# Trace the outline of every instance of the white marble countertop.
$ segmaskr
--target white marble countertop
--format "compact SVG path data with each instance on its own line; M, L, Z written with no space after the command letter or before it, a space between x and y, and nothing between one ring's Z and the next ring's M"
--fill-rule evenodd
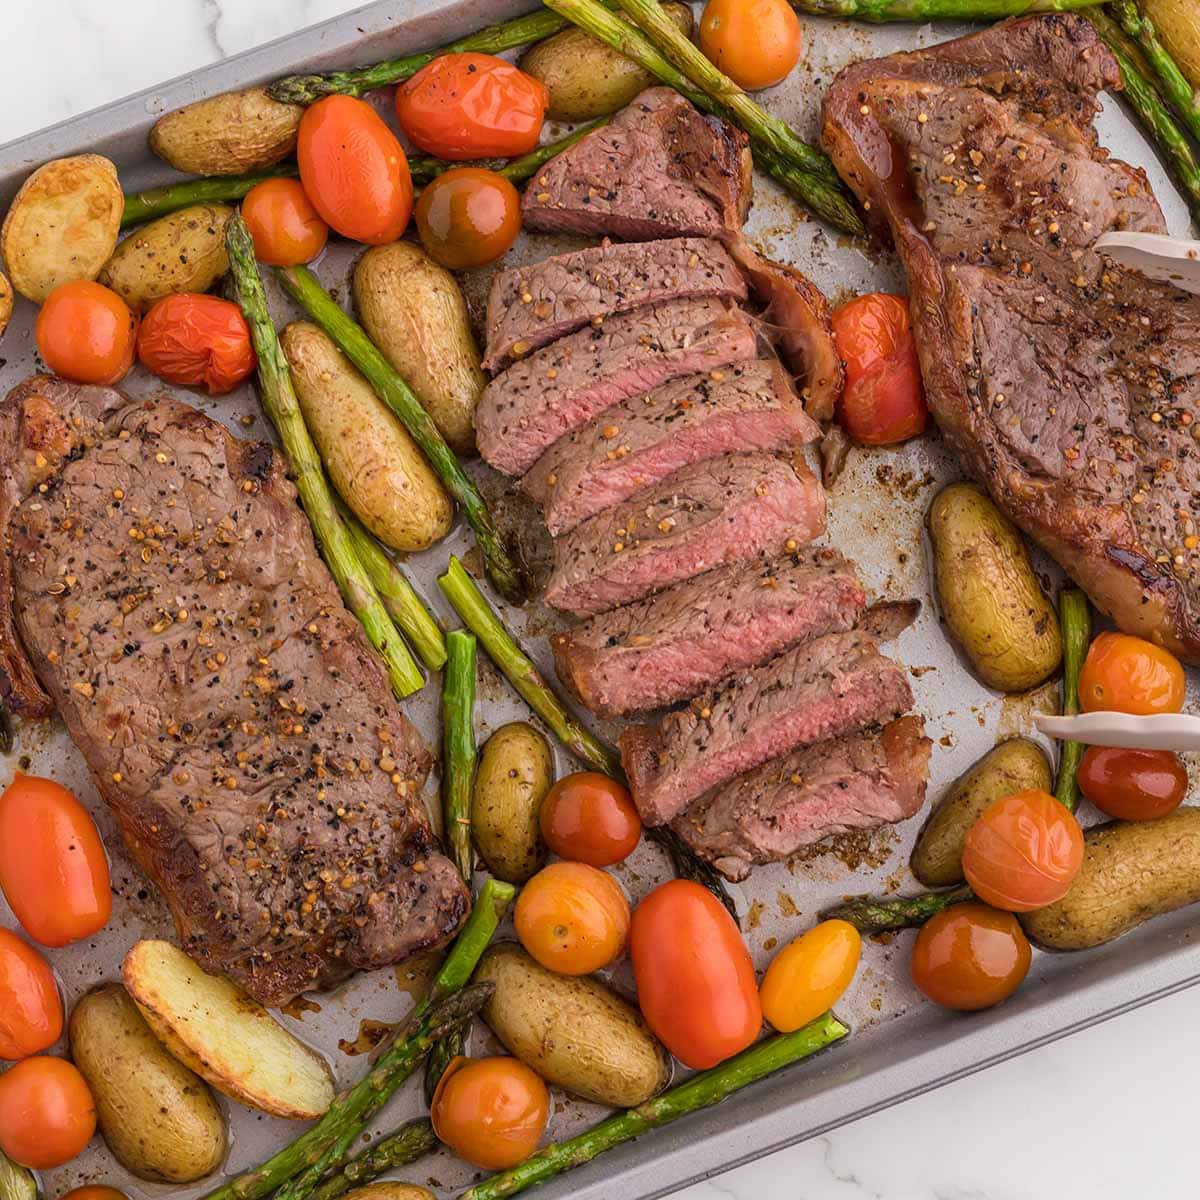
M1060 1042L679 1193L681 1200L1044 1200L1055 1198L1193 1200L1200 1168L1192 1071L1200 1067L1200 990L1165 999ZM119 6L88 0L4 0L5 83L0 111L0 143L357 6L358 0L124 0Z

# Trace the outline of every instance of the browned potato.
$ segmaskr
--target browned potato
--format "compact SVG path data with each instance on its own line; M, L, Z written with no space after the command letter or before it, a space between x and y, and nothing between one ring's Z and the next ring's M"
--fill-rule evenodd
M1143 12L1154 22L1160 37L1193 87L1200 89L1200 9L1195 0L1141 0L1140 5Z
M554 780L553 761L546 737L526 722L514 722L495 730L483 747L473 788L471 810L471 829L476 845L491 872L506 882L523 884L537 871L546 856L539 825L541 805Z
M420 1186L396 1181L382 1180L353 1190L345 1194L343 1200L437 1200L433 1193Z
M5 331L11 318L14 304L13 291L6 276L0 271L0 337Z

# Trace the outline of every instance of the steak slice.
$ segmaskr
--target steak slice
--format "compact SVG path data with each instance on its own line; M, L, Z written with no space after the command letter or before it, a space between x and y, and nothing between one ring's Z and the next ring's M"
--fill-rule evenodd
M932 743L925 735L923 719L911 714L878 728L803 747L782 758L774 759L701 797L673 822L673 827L694 851L732 881L744 879L754 864L787 860L800 849L833 835L903 821L915 815L924 803Z
M493 370L589 323L596 324L614 313L668 300L704 297L747 299L746 278L719 241L703 238L674 238L648 243L604 244L496 273L490 288L487 307L488 342L483 367Z
M828 548L810 548L787 557L748 566L740 562L697 576L641 601L599 615L551 639L559 678L592 711L606 718L671 705L707 689L729 675L763 661L803 639L853 628L867 601L850 563Z
M35 676L66 724L133 855L163 894L174 916L182 946L207 969L230 976L264 1004L279 1005L307 989L331 987L357 970L382 967L445 941L467 915L470 896L452 865L437 849L419 795L432 758L390 692L384 670L321 560L281 458L267 445L239 440L200 411L171 399L133 401L116 392L36 376L17 387L0 406L1 525L7 541L0 569L14 622L0 644L4 677Z
M772 454L732 455L687 467L654 487L586 521L555 541L555 564L545 592L546 603L581 617L620 606L721 565L780 555L816 538L824 531L825 503L824 490L801 459L793 463Z
M631 725L620 736L621 757L634 800L645 823L652 826L671 821L704 792L804 745L833 738L898 717L912 705L912 694L904 670L880 653L875 639L856 629L803 642L773 660L732 677L679 710L667 714L657 725Z
M1200 427L1200 299L1118 266L1094 249L1095 238L1110 229L1164 232L1163 218L1142 171L1109 157L1097 144L1093 121L1098 90L1119 84L1119 67L1088 21L1070 14L1016 19L943 46L856 65L841 73L824 100L824 139L838 169L892 235L908 272L911 312L929 404L952 448L1007 515L1046 549L1122 629L1160 643L1191 663L1200 663L1200 551L1195 542L1200 473L1195 430Z
M711 299L671 301L614 316L599 327L584 328L541 349L492 378L482 393L474 416L479 451L491 466L509 475L524 474L552 443L619 401L648 391L672 378L716 369L754 356L757 339L753 320L731 304Z

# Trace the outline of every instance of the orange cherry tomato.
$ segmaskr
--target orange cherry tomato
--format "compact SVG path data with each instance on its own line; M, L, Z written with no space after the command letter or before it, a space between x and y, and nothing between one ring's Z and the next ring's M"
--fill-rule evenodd
M1168 651L1146 640L1129 635L1109 632L1098 635L1090 645L1080 676L1079 685L1080 706L1086 712L1110 710L1137 715L1149 715L1181 712L1185 698L1186 682L1182 666Z
M534 1153L548 1120L549 1097L546 1085L535 1072L515 1058L501 1056L474 1060L459 1056L450 1062L436 1087L429 1114L436 1135L464 1160L485 1170L502 1170L516 1165Z
M1187 792L1189 780L1187 770L1179 756L1169 751L1092 746L1088 748L1081 761L1077 777L1079 789L1089 801L1108 816L1125 820L1148 820L1164 816L1180 806Z
M299 127L297 156L303 190L324 222L343 237L370 244L385 244L396 240L407 226L411 214L413 191L406 155L397 138L374 109L364 101L343 95L323 97L306 110Z
M734 920L709 891L693 881L674 879L658 887L643 900L634 913L630 939L630 951L641 1010L649 1026L677 1059L692 1069L709 1068L748 1047L759 1034L762 1024L762 1010L752 960Z
M48 295L37 316L34 332L38 351L49 369L62 378L85 384L109 385L120 382L133 364L137 320L120 296L100 284L85 279L60 284Z
M147 312L138 331L137 346L139 360L150 371L166 382L189 387L203 387L211 395L228 393L253 373L257 362L248 325L238 305L215 296L195 293L177 293L159 300Z
M82 1075L74 1065L61 1058L38 1056L24 1059L0 1077L0 1149L18 1164L33 1169L46 1169L58 1166L77 1156L91 1139L96 1127L96 1111L93 1097Z
M799 62L802 45L801 27L795 12L786 0L709 0L703 11L699 32L699 45L706 57L743 89L752 91L773 86L783 80Z
M835 310L831 316L835 343L846 368L845 390L837 406L836 417L849 436L862 444L881 445L900 443L925 431L928 413L906 299L883 292L858 296Z
M128 1200L126 1194L110 1186L104 1185L84 1185L71 1190L63 1195L59 1200Z
M932 917L918 932L911 960L911 977L920 991L935 1002L951 1009L970 1011L991 1007L1010 996L1025 978L1031 962L1031 947L1014 915L974 902L955 904Z
M594 867L608 866L624 860L636 847L641 837L642 823L627 789L611 777L595 772L579 772L560 779L552 786L543 803L540 814L540 826L544 841L554 853L565 859L587 863Z
M843 920L827 920L818 924L780 950L769 965L760 988L762 1011L767 1022L780 1032L793 1032L828 1011L847 989L853 979L861 953L861 936L854 926Z
M1083 863L1084 836L1076 818L1049 793L1033 788L1001 798L986 809L967 833L962 858L963 874L981 900L997 908L1015 912L1031 911L1055 902L1065 895Z
M251 189L242 201L241 213L253 240L256 257L267 265L290 266L309 262L319 254L326 244L329 227L320 217L299 180L280 178L267 180Z
M581 862L553 863L532 877L520 892L513 912L516 934L527 951L545 968L564 975L587 975L612 963L624 950L630 926L629 905L615 880L604 872Z
M479 53L452 53L438 56L395 91L396 116L404 133L419 148L442 159L456 161L490 157L515 157L533 150L538 144L549 99L545 85L501 58Z
M21 925L36 942L57 948L94 934L106 924L111 912L111 892L108 865L98 831L88 812L68 790L51 780L19 773L0 797L0 888Z
M43 956L16 934L6 929L0 929L0 1058L12 1060L22 1059L47 1049L61 1036L63 1025L62 1003L51 969Z
M481 168L460 167L450 169L437 177L423 190L416 203L415 220L423 246L434 260L450 269L461 270L482 266L502 256L513 244L521 225L520 197L514 186L499 173Z

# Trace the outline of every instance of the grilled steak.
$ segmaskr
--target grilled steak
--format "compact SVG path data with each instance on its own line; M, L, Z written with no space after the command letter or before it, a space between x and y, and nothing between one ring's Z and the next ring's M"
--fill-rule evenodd
M825 100L824 141L841 173L891 233L907 268L913 321L929 403L949 443L1008 515L1053 555L1121 629L1156 640L1192 663L1200 662L1200 552L1195 543L1200 466L1195 430L1200 428L1200 299L1117 266L1092 248L1097 236L1111 229L1164 232L1163 219L1142 171L1109 157L1095 143L1096 92L1118 85L1119 68L1087 20L1070 14L1017 19L947 45L852 66L840 75Z
M390 693L384 672L321 560L281 459L266 445L242 441L195 409L173 400L131 401L116 391L36 377L15 388L0 408L0 522L8 552L0 558L6 620L0 651L6 697L15 708L37 716L56 708L118 821L129 849L169 902L183 947L209 969L230 976L265 1004L280 1004L308 989L330 987L357 970L387 965L446 940L466 915L470 897L452 865L437 850L418 794L432 759Z
M582 616L609 610L721 565L779 555L819 536L824 530L825 500L822 488L802 461L792 464L770 453L728 456L687 467L656 486L584 522L555 541L555 565L544 598L551 606Z
M701 797L673 822L674 828L694 850L731 880L744 879L754 864L786 860L803 847L839 833L903 821L918 813L924 801L932 743L924 735L923 720L911 714L879 728L804 747L785 757L772 760Z
M788 557L751 565L741 562L684 581L647 599L599 615L551 639L559 678L593 712L608 717L666 706L704 691L729 675L763 661L803 639L852 628L865 607L865 596L851 565L832 549L804 549Z
M713 300L682 300L652 306L612 317L598 328L588 327L546 346L492 379L482 393L475 415L477 440L481 455L493 467L510 475L527 471L552 443L615 403L650 390L672 378L711 370L754 356L757 334L751 319L732 305Z

